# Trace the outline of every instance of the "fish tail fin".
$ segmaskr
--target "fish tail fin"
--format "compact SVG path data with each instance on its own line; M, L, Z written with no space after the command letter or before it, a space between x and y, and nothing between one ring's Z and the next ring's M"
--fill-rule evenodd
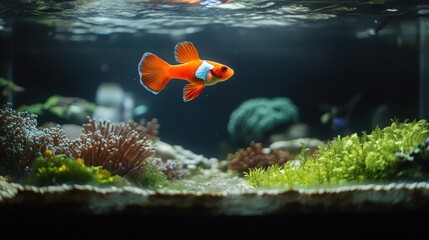
M169 71L170 65L159 57L152 53L146 52L139 63L138 68L140 79L141 84L149 91L156 94L163 90L167 84L171 79L169 75Z

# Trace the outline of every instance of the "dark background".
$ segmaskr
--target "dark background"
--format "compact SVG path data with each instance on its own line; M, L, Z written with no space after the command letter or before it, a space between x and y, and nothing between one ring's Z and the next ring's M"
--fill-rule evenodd
M385 104L389 106L392 115L401 119L418 117L418 47L416 43L398 44L398 35L381 35L358 39L355 34L367 28L338 24L330 27L318 26L303 28L296 27L284 28L233 28L218 25L208 26L201 32L178 38L160 34L116 34L105 36L97 36L96 41L62 41L54 39L55 31L45 26L17 20L13 23L11 32L0 32L0 76L13 76L14 81L26 89L25 93L18 94L14 99L15 106L44 102L50 96L56 94L71 97L80 97L94 102L98 84L105 82L115 82L121 84L124 90L133 93L137 104L146 104L150 110L142 117L149 119L157 118L161 124L160 133L161 140L171 144L177 144L208 157L220 157L220 143L231 144L227 129L230 113L244 101L256 97L272 98L281 96L290 98L299 108L301 122L309 124L312 136L327 140L337 133L320 123L320 117L324 112L319 108L321 104L341 105L346 103L359 93L363 96L351 114L349 130L356 132L370 129L372 112L379 106ZM140 85L137 65L144 52L149 51L156 54L171 64L175 64L173 52L176 43L183 40L192 41L199 51L201 58L227 64L235 70L235 74L230 80L205 89L197 99L186 103L182 101L182 90L186 82L178 80L171 81L163 91L157 95L150 93ZM108 65L108 71L100 70L103 63Z

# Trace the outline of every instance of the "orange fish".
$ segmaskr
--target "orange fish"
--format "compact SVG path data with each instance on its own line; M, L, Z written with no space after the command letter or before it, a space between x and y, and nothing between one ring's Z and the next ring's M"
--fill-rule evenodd
M230 78L234 73L233 69L223 64L212 61L204 60L200 60L198 52L192 43L184 41L177 44L175 48L175 58L177 62L182 63L177 65L170 65L159 57L152 53L146 52L139 63L138 68L141 84L149 91L155 94L157 94L164 89L168 82L172 79L178 79L185 80L189 82L183 89L183 100L186 102L197 98L205 87L215 85L216 83L224 81Z

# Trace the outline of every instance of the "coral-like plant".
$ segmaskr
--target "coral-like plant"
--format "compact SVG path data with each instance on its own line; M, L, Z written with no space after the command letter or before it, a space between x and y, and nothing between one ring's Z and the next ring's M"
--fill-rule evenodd
M32 162L46 150L50 149L56 154L68 154L70 141L66 136L65 132L58 126L41 130L37 128L37 116L26 112L20 112L13 110L11 104L6 104L0 110L0 164L2 168L10 174L22 174L27 172Z
M161 158L156 158L151 159L150 163L159 171L163 173L167 178L169 180L177 180L182 179L190 175L190 174L189 170L183 167L183 163L177 160L175 160L169 159L164 162Z
M128 181L117 175L113 176L106 170L100 167L90 166L92 167L85 166L83 159L79 158L74 160L63 155L52 155L52 151L46 150L43 155L37 158L33 163L31 167L31 175L23 180L23 183L32 185L41 186L67 184L92 184L104 186L105 185L131 185Z
M74 158L83 158L86 165L95 166L101 166L109 171L113 174L132 178L133 174L138 173L142 168L143 163L155 152L149 144L147 138L141 136L126 123L112 123L105 121L96 122L94 119L90 118L87 123L83 125L83 132L79 138L72 141L70 149L71 153Z
M414 150L420 146L429 136L429 123L424 120L407 122L401 123L393 120L392 125L383 129L377 128L373 130L370 134L363 133L360 137L356 134L336 138L326 144L320 146L313 156L300 155L299 164L284 164L283 166L275 165L264 170L260 169L251 170L245 177L250 184L257 186L285 186L298 185L305 186L323 184L337 184L359 182L394 180L412 176L427 176L428 172L408 174L404 174L403 162L404 156L410 157ZM427 168L416 168L422 171L427 171Z
M154 118L149 121L143 118L138 122L138 123L132 120L130 120L127 122L133 130L134 130L138 133L140 137L145 137L153 141L157 141L159 139L158 134L160 126L157 119L155 118Z
M293 158L293 155L285 151L281 150L273 150L269 152L264 151L264 149L261 143L251 142L249 147L245 149L242 148L238 149L236 153L232 154L228 154L227 158L228 168L229 169L236 171L240 173L247 172L251 169L260 168L264 169L272 165L276 164L281 165Z
M299 115L298 112L298 108L294 105L290 99L282 97L270 99L262 98L256 98L245 101L236 109L232 113L229 119L228 126L228 131L231 136L233 141L239 145L246 146L252 141L260 142L270 133L280 127L287 127L287 126L298 122Z

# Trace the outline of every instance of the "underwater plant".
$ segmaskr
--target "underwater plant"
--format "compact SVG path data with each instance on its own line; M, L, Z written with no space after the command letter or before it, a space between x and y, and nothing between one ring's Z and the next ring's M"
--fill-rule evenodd
M150 145L147 138L141 136L126 123L112 123L108 121L103 121L97 122L93 119L89 118L87 123L83 124L83 132L79 138L72 141L70 149L71 155L75 158L80 158L84 159L86 165L93 166L101 166L109 171L113 174L127 177L131 177L140 171L144 162L154 153L154 149Z
M251 170L245 176L246 181L255 186L291 186L295 185L306 186L324 184L337 184L381 181L418 178L427 179L429 175L427 157L421 158L426 160L409 161L414 158L415 152L429 136L429 123L425 120L410 122L406 121L402 123L395 121L389 126L382 129L376 128L370 134L362 133L361 137L357 133L342 137L338 137L320 146L313 156L302 154L296 157L299 162L292 162L295 164L273 165L265 170L260 168ZM404 159L408 159L408 167L404 164Z
M136 122L132 120L130 120L126 123L130 125L131 129L135 130L139 135L141 137L145 137L153 141L157 141L159 139L158 134L160 126L159 122L158 124L158 119L154 118L150 120L149 121L143 118L138 122Z
M0 88L2 88L1 95L4 97L8 97L12 96L13 93L18 92L23 92L25 89L21 86L18 85L12 81L4 78L0 77Z
M130 183L125 179L117 175L113 176L106 170L101 167L85 166L83 159L79 158L75 160L62 155L53 155L51 150L46 150L43 155L37 158L32 164L30 170L30 176L24 179L23 183L32 185L41 186L67 184L84 184L107 185L130 185Z
M45 122L50 121L64 123L73 123L80 124L85 122L87 116L93 115L96 105L84 99L76 97L68 97L57 95L53 95L48 98L44 103L37 103L30 105L23 105L18 108L19 111L25 111L33 114L37 114L40 121Z
M272 165L276 164L281 165L288 161L293 159L293 155L285 151L281 150L274 150L270 152L266 152L263 147L261 143L251 142L250 146L245 149L242 148L238 149L236 153L232 154L228 154L227 158L228 168L235 171L240 173L247 172L251 169L260 168L264 169Z
M274 131L278 128L283 127L297 123L299 118L298 109L289 98L281 97L271 99L263 98L256 98L248 100L242 103L238 108L234 110L230 116L228 124L228 132L231 136L233 141L237 144L243 146L248 146L251 141L259 142L263 140L263 138Z
M48 128L41 130L37 128L37 116L26 112L19 112L13 109L11 104L6 104L0 110L0 165L3 171L13 175L26 173L32 162L46 150L50 149L56 154L69 154L69 146L70 142L65 133L59 126Z
M144 162L142 166L142 171L140 171L136 174L135 174L133 178L133 182L137 184L138 186L151 189L157 189L162 187L168 185L169 182L167 176L162 172L158 170L156 166L148 162Z
M155 157L150 160L150 162L155 168L156 169L161 172L166 176L168 180L177 180L182 179L190 175L190 174L189 170L183 167L183 163L181 162L182 161L169 159L164 162L161 158L159 158Z

